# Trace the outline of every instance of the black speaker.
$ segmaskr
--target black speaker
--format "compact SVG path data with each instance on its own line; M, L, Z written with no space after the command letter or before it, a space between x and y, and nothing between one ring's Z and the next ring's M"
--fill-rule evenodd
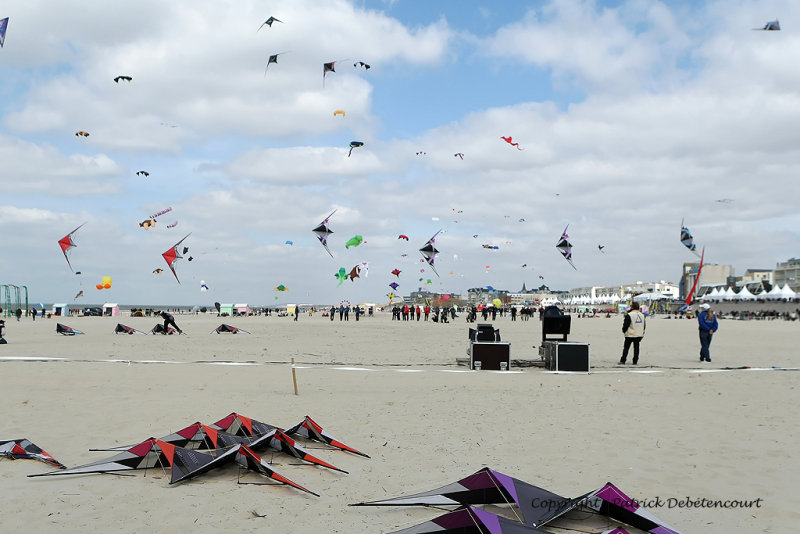
M476 363L480 362L479 370L510 370L510 343L502 343L492 342L486 343L476 342L470 344L470 369L478 369Z
M555 371L578 372L583 372L588 373L590 368L590 356L588 344L573 342L559 342L549 341L545 343L545 361L547 369Z

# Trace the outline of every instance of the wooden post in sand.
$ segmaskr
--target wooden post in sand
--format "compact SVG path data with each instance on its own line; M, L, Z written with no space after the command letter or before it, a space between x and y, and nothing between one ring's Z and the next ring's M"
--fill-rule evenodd
M296 376L295 361L294 357L291 358L292 368L292 375L294 387L294 394L299 396Z

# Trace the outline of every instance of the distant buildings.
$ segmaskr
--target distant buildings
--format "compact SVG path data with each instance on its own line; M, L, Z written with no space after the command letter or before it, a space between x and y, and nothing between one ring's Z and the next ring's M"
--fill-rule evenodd
M523 306L530 305L534 306L547 305L556 301L566 305L587 305L622 302L626 302L638 295L652 295L654 301L661 298L672 299L685 299L693 286L699 269L699 262L683 263L681 279L677 285L667 281L649 282L637 281L633 283L610 286L589 286L574 288L568 291L551 290L546 284L534 289L527 289L525 282L518 292L486 286L468 289L466 297L453 293L437 293L422 290L413 292L405 299L413 303L429 302L456 306L490 304L497 298L505 305ZM714 288L731 290L737 292L745 288L754 295L769 291L774 287L781 288L786 285L795 292L800 292L800 259L794 258L778 263L775 270L750 268L741 276L736 278L733 266L705 263L696 290L696 299L708 293Z
M782 263L778 263L774 272L774 285L782 287L787 284L792 290L796 292L800 291L800 259L792 258L787 261Z
M728 265L710 264L704 263L703 268L696 291L702 294L701 288L708 288L720 286L727 286L734 275L734 270L732 266ZM679 287L680 298L685 299L693 286L699 269L699 262L683 263L683 271Z
M737 277L733 268L729 265L704 264L697 290L699 297L715 288L723 289L730 288L736 292L745 288L755 295L765 292L769 292L774 286L781 288L786 285L796 293L800 289L800 259L793 258L777 264L775 270L750 268L741 276ZM685 299L694 282L699 267L699 263L684 263L680 287L680 297Z

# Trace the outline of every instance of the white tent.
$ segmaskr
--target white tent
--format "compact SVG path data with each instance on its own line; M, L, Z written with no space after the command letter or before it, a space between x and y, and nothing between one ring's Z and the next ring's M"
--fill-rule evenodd
M745 285L736 295L737 298L741 300L753 300L756 298L749 290Z
M783 287L780 290L781 298L790 299L794 299L797 295L795 291L794 291L785 283Z
M769 300L778 300L786 297L783 297L780 288L775 284L768 293L760 295Z
M714 302L714 301L718 301L720 297L720 293L717 287L713 287L711 291L706 292L699 300L707 301L706 300Z
M726 288L726 289L721 296L722 299L727 300L733 300L736 298L736 294L730 286Z

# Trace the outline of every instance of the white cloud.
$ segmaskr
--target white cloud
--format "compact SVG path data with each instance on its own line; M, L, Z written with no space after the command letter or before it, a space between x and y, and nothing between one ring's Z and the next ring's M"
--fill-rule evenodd
M685 217L711 262L735 264L738 269L767 266L795 254L800 241L794 180L800 163L793 133L800 114L797 73L790 66L800 44L789 32L773 35L751 31L760 10L744 3L709 5L689 15L713 18L706 26L667 4L643 0L603 9L590 2L557 2L499 29L493 37L460 40L486 46L518 70L536 66L552 71L555 87L575 87L586 94L577 102L536 102L521 86L516 104L456 111L461 118L405 138L383 133L374 116L375 95L390 91L384 73L412 64L415 73L444 60L459 61L450 26L440 21L416 28L346 2L295 2L264 9L255 3L147 3L97 7L96 18L66 16L70 31L56 24L58 13L44 15L46 3L26 3L28 17L41 23L49 42L69 44L55 50L33 45L26 53L30 63L54 68L33 85L3 109L3 123L16 137L0 135L0 157L4 162L0 219L8 229L0 269L13 282L24 278L46 298L70 299L83 282L91 289L96 276L113 275L116 301L198 302L202 299L272 303L275 284L291 287L281 298L304 302L379 300L389 289L391 268L402 269L400 292L407 293L433 275L434 289L458 291L483 284L517 290L523 283L566 288L596 283L617 284L643 279L677 279L682 261L692 261L678 241L680 219ZM178 264L181 286L167 273L159 277L151 270L166 266L160 254L188 232L191 261ZM87 219L72 260L86 279L70 274L54 241ZM437 279L420 261L419 247L441 227ZM333 272L369 260L371 277L337 287ZM555 242L568 223L578 271L572 271L555 249ZM330 259L310 230L333 210ZM148 233L137 227L138 219L169 205L174 211ZM488 77L478 87L428 87L430 91L488 91L504 79ZM322 61L342 60L322 90ZM259 23L271 14L286 22L256 32ZM149 179L120 180L140 167L153 173ZM344 241L358 233L367 242L346 251ZM266 57L286 50L264 77ZM111 81L119 73L135 77L130 85ZM499 138L510 134L524 150L519 151ZM370 71L351 68L356 59L372 64ZM349 140L366 142L346 157ZM87 139L73 137L77 129L91 131ZM332 116L333 109L346 109L346 118ZM200 278L213 288L201 295ZM19 48L11 60L22 65ZM22 265L6 258L26 256Z

